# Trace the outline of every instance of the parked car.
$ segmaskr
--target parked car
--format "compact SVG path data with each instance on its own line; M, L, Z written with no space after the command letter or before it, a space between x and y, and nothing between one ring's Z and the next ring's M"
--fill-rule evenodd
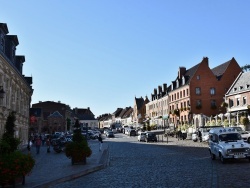
M242 137L244 141L250 143L250 133L247 131L242 131L241 133L241 137Z
M139 142L144 141L145 141L146 136L146 132L139 132L138 135L138 141L141 141Z
M130 129L128 135L131 136L136 136L136 134L137 134L135 129Z
M106 133L106 137L114 137L114 135L113 131L107 131Z
M149 132L147 132L145 137L145 141L148 142L152 141L153 142L157 142L157 138L155 133Z
M212 161L218 158L220 159L222 163L225 163L227 159L248 159L250 162L250 144L243 141L243 140L240 133L233 128L230 127L226 128L215 128L210 130L209 135L209 150Z

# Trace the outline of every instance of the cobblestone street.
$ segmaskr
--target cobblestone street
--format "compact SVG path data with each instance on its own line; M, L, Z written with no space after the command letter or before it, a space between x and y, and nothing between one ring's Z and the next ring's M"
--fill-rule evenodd
M230 161L225 164L222 164L219 159L212 161L210 158L208 151L208 147L206 143L193 142L190 140L178 140L175 138L169 137L169 142L147 143L137 141L137 137L125 138L107 139L104 141L109 144L110 154L110 166L102 170L90 174L75 180L59 184L52 187L63 187L67 188L86 187L155 187L197 187L201 188L218 187L249 187L250 183L249 167L250 167L248 160Z

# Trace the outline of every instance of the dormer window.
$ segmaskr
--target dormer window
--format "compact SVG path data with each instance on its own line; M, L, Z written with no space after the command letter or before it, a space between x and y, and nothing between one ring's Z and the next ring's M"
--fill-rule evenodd
M246 87L246 89L250 88L250 85L247 84Z
M185 85L185 77L183 75L182 80L182 85Z
M242 90L243 88L243 86L241 86L240 85L239 90Z
M179 86L179 81L177 79L176 84L176 88L180 87Z
M234 88L234 91L237 91L237 88Z

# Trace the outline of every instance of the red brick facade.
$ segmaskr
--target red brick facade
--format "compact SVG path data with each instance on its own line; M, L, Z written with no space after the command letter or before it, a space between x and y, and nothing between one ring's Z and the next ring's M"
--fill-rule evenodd
M208 63L208 58L205 57L200 63L188 70L184 72L183 67L179 69L179 73L177 78L172 84L171 91L169 91L169 100L170 118L170 122L177 124L180 122L189 122L191 114L203 114L210 117L220 113L226 113L220 107L222 102L224 101L223 97L227 91L241 71L240 67L234 58L229 61L218 66L213 69L210 69ZM178 111L178 115L172 113L177 110Z

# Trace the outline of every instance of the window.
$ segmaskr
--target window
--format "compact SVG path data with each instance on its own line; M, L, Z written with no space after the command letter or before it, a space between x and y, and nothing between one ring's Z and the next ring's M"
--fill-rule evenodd
M212 109L216 109L217 108L216 103L216 101L215 100L211 100L211 107Z
M186 96L190 95L189 94L189 90L187 88L186 92Z
M238 107L240 104L240 99L238 98L236 100L237 102L236 103Z
M246 102L246 96L244 96L243 99L243 105L244 105L248 104Z
M234 105L234 103L232 99L229 99L229 107L233 107Z
M183 75L182 80L182 85L185 85L185 77Z
M234 91L237 91L237 88L234 88Z
M196 107L197 109L201 109L202 105L201 100L197 100L196 103Z
M210 88L210 95L215 95L216 91L215 88Z
M201 93L201 88L200 87L196 87L196 92L195 90L196 95L200 95Z
M179 81L177 79L176 84L176 88L180 87L179 86Z
M200 75L197 75L196 79L197 77L197 80L200 80Z
M183 90L183 97L185 97L185 90Z

